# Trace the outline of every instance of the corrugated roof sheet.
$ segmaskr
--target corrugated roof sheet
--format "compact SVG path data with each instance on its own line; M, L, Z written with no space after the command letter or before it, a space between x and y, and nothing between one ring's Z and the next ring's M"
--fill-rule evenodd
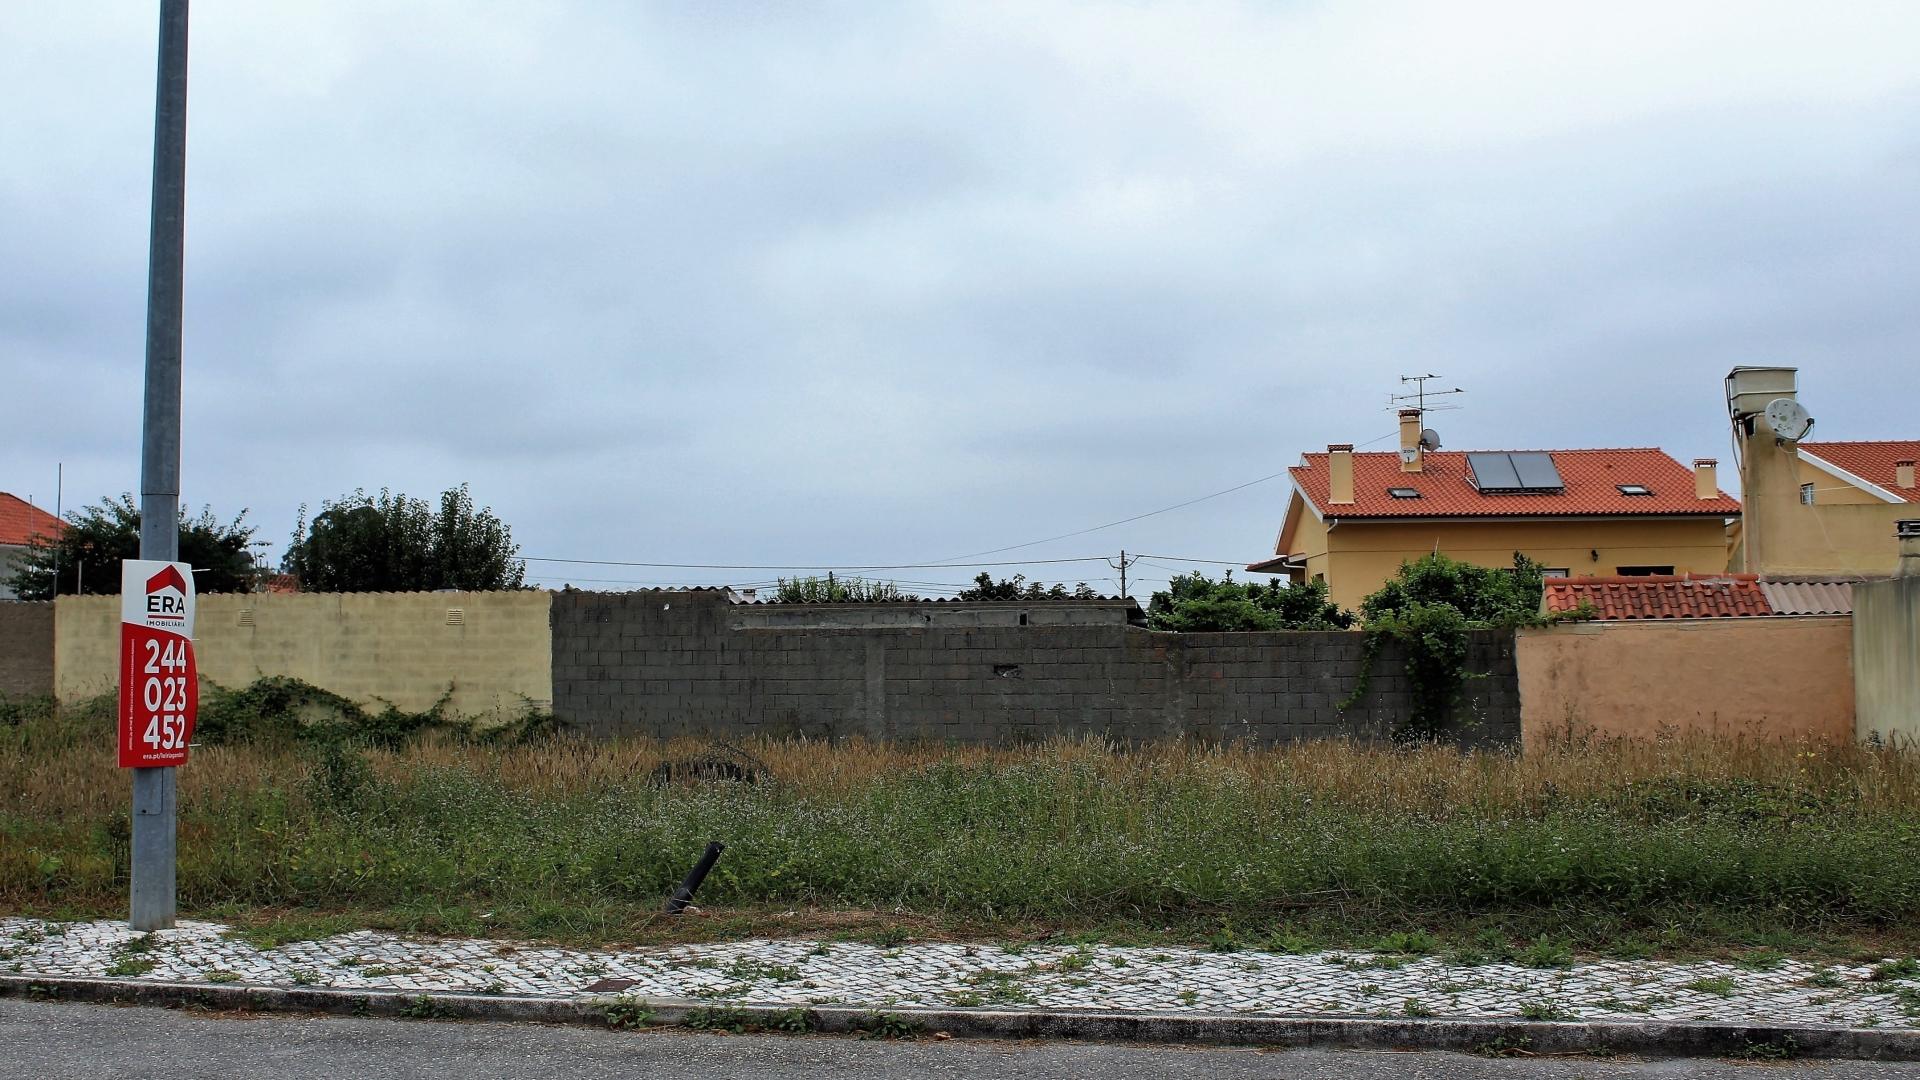
M1729 574L1725 575L1674 575L1553 579L1547 580L1542 605L1548 613L1578 610L1584 604L1592 606L1601 620L1652 620L1768 616L1776 613L1755 574Z
M1760 586L1775 613L1785 615L1849 615L1853 612L1852 582L1819 579L1791 580L1767 578L1760 581Z
M1880 487L1910 503L1920 503L1920 486L1904 489L1897 487L1896 466L1897 462L1920 460L1920 440L1881 440L1877 441L1805 442L1797 444L1801 453L1811 455Z
M51 538L58 536L64 529L64 524L54 515L8 493L0 492L0 545L27 545L36 535Z
M1548 450L1564 484L1563 491L1547 493L1483 493L1473 484L1464 451L1425 452L1422 473L1402 473L1397 451L1354 453L1355 501L1350 505L1330 504L1329 453L1307 453L1305 464L1289 470L1298 485L1322 516L1342 519L1365 518L1706 515L1728 517L1740 515L1740 501L1722 491L1714 499L1697 499L1693 471L1658 448ZM1643 485L1650 495L1626 495L1620 485ZM1388 492L1395 487L1415 490L1419 497L1395 497Z

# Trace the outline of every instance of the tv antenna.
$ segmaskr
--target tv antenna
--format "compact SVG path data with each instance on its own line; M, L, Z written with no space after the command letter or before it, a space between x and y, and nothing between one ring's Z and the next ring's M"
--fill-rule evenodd
M1413 383L1416 388L1414 392L1389 395L1389 408L1403 408L1411 405L1424 413L1431 411L1448 411L1462 408L1457 404L1427 405L1428 399L1466 393L1465 388L1455 387L1450 389L1429 391L1425 388L1428 381L1443 378L1437 374L1429 373L1420 375L1403 375L1398 378L1402 385Z

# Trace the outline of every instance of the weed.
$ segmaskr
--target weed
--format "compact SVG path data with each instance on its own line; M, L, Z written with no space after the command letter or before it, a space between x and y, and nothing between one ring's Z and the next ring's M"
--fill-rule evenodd
M1875 966L1867 977L1871 981L1888 981L1920 977L1920 962L1910 956L1894 960L1885 961Z
M1501 1035L1476 1046L1474 1052L1482 1057L1502 1057L1531 1056L1531 1040L1524 1037L1513 1037Z
M1405 1016L1413 1018L1424 1018L1436 1016L1435 1010L1414 998L1408 998L1403 1004L1402 1011Z
M1785 952L1770 948L1752 950L1734 961L1739 967L1754 971L1770 971L1779 967L1787 958Z
M1732 997L1736 989L1735 984L1731 977L1719 976L1717 977L1704 977L1693 980L1685 984L1685 988L1694 991L1724 998Z
M1896 989L1893 994L1895 1002L1900 1008L1903 1014L1910 1017L1920 1016L1920 989L1902 986Z
M508 993L508 986L503 982L497 981L493 981L481 988L479 992L488 995L502 995Z
M771 1013L766 1019L765 1026L767 1030L790 1034L805 1034L817 1030L819 1022L817 1014L813 1010L802 1007L796 1007Z
M1543 936L1517 951L1514 958L1524 966L1534 968L1564 968L1572 965L1573 957L1570 949L1564 941Z
M1197 991L1190 989L1184 989L1178 993L1177 997L1181 1004L1190 1006L1195 1004L1197 1000Z
M892 1012L874 1011L865 1014L854 1022L855 1028L862 1032L862 1038L895 1040L916 1038L924 1026L919 1022Z
M444 1020L453 1018L458 1014L452 1007L427 994L420 994L408 998L400 1013L404 1018L420 1020Z
M1550 1001L1541 1000L1523 1003L1520 1009L1520 1015L1528 1020L1541 1021L1569 1021L1577 1018L1573 1012L1560 1004Z
M602 1004L600 1011L608 1027L616 1029L634 1029L644 1027L652 1022L656 1012L644 1000L628 997L623 997L610 1000Z
M205 973L204 978L211 983L231 983L239 981L241 976L234 972L223 970L213 970Z
M877 948L888 949L895 948L908 942L910 935L906 928L898 926L889 926L881 929L869 936L869 942Z
M420 970L419 966L398 965L394 966L376 965L362 968L360 974L367 977L381 977L417 974Z
M1776 1040L1765 1042L1748 1042L1738 1057L1746 1060L1763 1061L1776 1061L1793 1059L1798 1053L1797 1041L1790 1035L1785 1035Z
M126 956L122 955L106 968L106 975L116 977L129 977L143 975L153 970L157 965L153 959L142 956Z
M1826 989L1838 988L1844 984L1842 977L1830 968L1822 966L1816 968L1803 980L1803 984L1810 987Z
M800 980L800 970L795 966L771 963L748 957L739 957L724 969L728 977L743 983L752 983L764 981L783 983L794 982Z
M755 1030L759 1024L753 1013L739 1007L719 1006L691 1008L682 1018L681 1025L696 1030L729 1032L737 1034Z
M1424 931L1416 930L1397 932L1383 936L1374 946L1375 952L1411 955L1430 955L1438 951L1439 945L1432 936Z

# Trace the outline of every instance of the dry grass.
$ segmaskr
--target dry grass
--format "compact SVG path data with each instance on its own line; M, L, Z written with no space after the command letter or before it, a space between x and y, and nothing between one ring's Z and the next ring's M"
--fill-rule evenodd
M1170 744L1123 750L1084 740L1013 749L768 741L743 744L776 777L772 784L648 785L657 766L705 751L705 743L559 737L506 746L432 732L398 749L350 749L282 739L201 748L181 774L182 904L198 913L278 926L347 911L347 923L602 940L654 940L908 925L916 936L1053 934L1350 944L1386 930L1413 928L1487 942L1549 935L1587 949L1631 939L1637 952L1754 943L1793 949L1824 938L1902 933L1920 910L1920 755L1909 749L1800 745L1700 738L1631 744L1556 743L1523 755L1319 742L1268 749ZM0 726L0 909L84 913L116 911L123 900L128 778L112 762L110 711L99 706ZM709 835L731 845L705 894L708 916L664 925L651 912Z

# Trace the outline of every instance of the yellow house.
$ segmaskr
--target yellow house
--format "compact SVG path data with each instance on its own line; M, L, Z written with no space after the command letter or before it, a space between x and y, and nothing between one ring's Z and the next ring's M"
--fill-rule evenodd
M1248 571L1326 581L1332 601L1351 609L1396 573L1401 563L1435 551L1486 567L1509 567L1516 550L1541 563L1555 576L1721 573L1727 569L1727 521L1740 517L1740 502L1717 488L1715 461L1701 458L1691 470L1659 449L1440 452L1424 443L1418 409L1401 411L1399 451L1355 452L1351 445L1332 444L1325 453L1309 453L1291 472L1294 488L1272 558L1247 566Z
M1895 522L1920 516L1920 490L1915 483L1915 460L1920 457L1920 440L1838 442L1804 441L1813 423L1797 400L1795 368L1740 367L1732 371L1726 381L1728 406L1740 455L1741 484L1747 512L1741 524L1730 531L1730 560L1735 570L1771 575L1884 576L1892 573L1900 558Z

